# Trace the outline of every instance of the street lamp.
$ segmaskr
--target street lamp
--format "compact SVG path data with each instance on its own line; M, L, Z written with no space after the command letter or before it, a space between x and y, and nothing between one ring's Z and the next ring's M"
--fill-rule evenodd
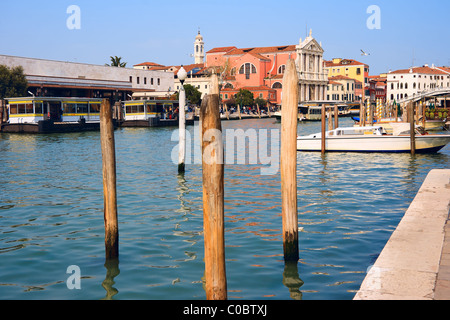
M185 113L186 99L186 93L184 89L184 83L187 77L187 73L185 69L181 65L181 69L178 72L178 78L181 84L179 95L179 156L178 173L185 173L185 165L186 143L186 117Z

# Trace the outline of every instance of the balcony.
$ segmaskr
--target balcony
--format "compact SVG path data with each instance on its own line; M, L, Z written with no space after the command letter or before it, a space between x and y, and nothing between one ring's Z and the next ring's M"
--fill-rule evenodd
M328 73L326 72L299 72L298 75L300 81L328 81Z

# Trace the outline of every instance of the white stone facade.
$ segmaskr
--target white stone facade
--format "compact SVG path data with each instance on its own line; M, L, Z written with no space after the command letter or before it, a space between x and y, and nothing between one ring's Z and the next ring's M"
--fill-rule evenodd
M312 31L310 34L305 40L300 39L299 45L296 46L296 52L297 54L296 63L299 75L299 96L300 102L311 101L326 101L328 79L328 75L323 66L323 55L324 51L322 47L312 36Z
M450 70L447 68L441 68L424 66L422 67L418 67L390 72L387 76L387 101L390 102L396 101L397 102L407 98L411 98L420 93L432 91L442 88L450 88Z

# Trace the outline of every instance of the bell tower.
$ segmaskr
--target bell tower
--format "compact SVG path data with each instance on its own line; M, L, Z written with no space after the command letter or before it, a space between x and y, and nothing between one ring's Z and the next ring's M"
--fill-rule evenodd
M203 64L204 62L205 55L204 50L204 43L202 35L200 33L200 29L198 32L198 35L196 36L194 46L194 50L195 64Z

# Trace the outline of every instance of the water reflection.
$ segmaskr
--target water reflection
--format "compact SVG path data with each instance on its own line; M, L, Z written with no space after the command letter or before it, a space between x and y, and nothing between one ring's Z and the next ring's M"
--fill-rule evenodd
M283 285L288 288L291 299L296 300L302 300L303 296L301 290L300 292L300 288L305 283L300 279L298 269L298 262L286 262L283 274Z
M106 291L106 296L101 300L113 300L113 297L118 294L119 291L115 288L113 287L115 283L114 279L120 274L119 265L119 260L117 259L107 259L104 265L107 271L105 280L102 282L102 286Z

